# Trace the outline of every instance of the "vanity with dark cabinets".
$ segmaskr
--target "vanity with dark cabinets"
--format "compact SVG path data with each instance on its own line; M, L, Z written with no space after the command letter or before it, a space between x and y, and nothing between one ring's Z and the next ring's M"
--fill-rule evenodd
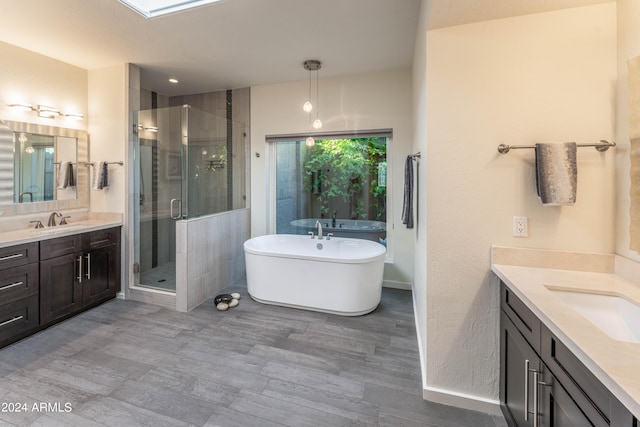
M7 345L77 313L115 297L120 287L120 226L53 238L31 243L0 248L0 348Z
M505 284L501 282L500 343L501 358L500 367L500 399L503 413L510 427L640 427L632 415L590 371Z

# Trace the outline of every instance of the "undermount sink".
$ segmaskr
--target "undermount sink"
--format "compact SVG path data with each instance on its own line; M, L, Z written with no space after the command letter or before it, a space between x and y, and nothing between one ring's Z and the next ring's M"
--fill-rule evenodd
M33 230L38 234L52 234L64 232L68 231L77 230L82 228L85 226L79 225L61 225L63 226L49 227L50 228L37 229Z
M640 343L640 306L620 296L614 295L606 295L547 287L552 293L589 321L612 339L633 343Z

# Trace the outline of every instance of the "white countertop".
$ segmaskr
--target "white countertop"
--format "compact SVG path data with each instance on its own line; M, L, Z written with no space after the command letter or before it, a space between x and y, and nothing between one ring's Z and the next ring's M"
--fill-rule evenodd
M640 418L640 344L618 341L611 338L565 303L545 286L572 290L578 290L607 295L619 295L640 305L640 285L627 280L611 272L576 271L576 270L500 264L494 255L491 269L528 307L581 361L612 393L635 417Z
M0 248L21 244L39 241L80 233L109 228L122 225L121 220L111 219L87 219L85 220L73 221L66 225L59 225L55 227L46 227L42 229L29 228L16 230L12 231L0 232Z

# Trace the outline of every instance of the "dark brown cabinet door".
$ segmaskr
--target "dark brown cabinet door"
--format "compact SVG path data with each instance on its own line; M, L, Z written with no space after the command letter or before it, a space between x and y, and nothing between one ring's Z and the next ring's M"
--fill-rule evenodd
M503 412L510 427L533 427L534 397L533 389L534 385L534 371L540 372L541 362L538 356L504 312L501 310L501 367L500 392Z
M50 259L40 262L41 274L40 301L40 319L42 324L46 324L76 312L82 308L82 283L80 282L82 263L82 253L75 253Z
M542 401L543 403L542 414L539 420L540 427L589 427L594 426L584 414L567 392L552 374L548 372L544 376L544 384L539 385L539 390L543 395Z
M83 305L88 306L115 297L119 286L119 255L116 244L87 252L84 256L84 266L85 276L83 279Z

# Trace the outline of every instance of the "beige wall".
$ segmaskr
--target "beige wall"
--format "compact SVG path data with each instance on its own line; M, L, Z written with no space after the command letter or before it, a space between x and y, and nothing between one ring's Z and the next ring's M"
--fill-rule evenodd
M630 144L629 125L628 82L627 61L640 55L640 16L638 12L640 8L640 0L618 0L618 20L617 24L618 38L618 72L617 95L616 130L616 141L618 145L616 152L616 180L617 200L615 221L616 225L616 253L636 261L640 261L640 253L629 249L630 201L630 161L629 154Z
M124 213L126 198L126 171L128 166L127 149L128 132L126 124L128 114L127 107L127 83L126 79L127 65L123 64L117 66L89 71L89 101L90 123L89 129L90 137L90 161L97 163L101 161L107 161L111 162L124 161L124 166L109 165L109 188L99 191L90 189L91 210L99 212L113 212ZM90 171L92 176L96 167L92 167Z
M76 129L87 130L88 122L88 93L87 84L88 74L86 70L59 61L0 41L0 57L4 59L0 70L0 119L4 119L23 122ZM54 119L40 118L34 111L18 111L7 106L13 103L24 103L37 106L38 104L55 107L66 113L79 113L84 115L85 119L80 121L62 117L58 117Z
M411 70L399 70L368 74L324 79L320 71L320 91L319 114L324 124L322 131L342 131L393 128L393 140L387 155L389 168L388 187L394 188L388 208L388 248L393 254L393 262L385 264L385 281L409 284L413 281L413 233L405 228L401 221L403 170L406 156L412 152L411 105ZM308 115L301 108L308 95L308 81L302 81L251 87L251 147L249 151L251 159L251 232L253 236L266 234L272 232L268 226L270 219L267 189L269 167L268 146L265 140L265 135L306 133L310 130ZM301 63L301 78L306 76Z
M489 405L497 402L499 373L498 280L489 270L491 245L539 248L611 253L615 247L615 189L614 184L615 152L599 153L589 147L578 150L578 192L576 205L572 207L543 207L536 195L532 150L517 150L501 156L496 150L497 144L532 144L539 141L566 141L589 142L614 138L616 62L616 3L607 3L593 6L484 22L430 31L427 35L426 103L427 171L426 194L426 259L416 259L416 265L427 262L426 283L416 283L416 288L426 286L426 397L467 396ZM527 216L529 220L529 238L511 237L512 216Z

